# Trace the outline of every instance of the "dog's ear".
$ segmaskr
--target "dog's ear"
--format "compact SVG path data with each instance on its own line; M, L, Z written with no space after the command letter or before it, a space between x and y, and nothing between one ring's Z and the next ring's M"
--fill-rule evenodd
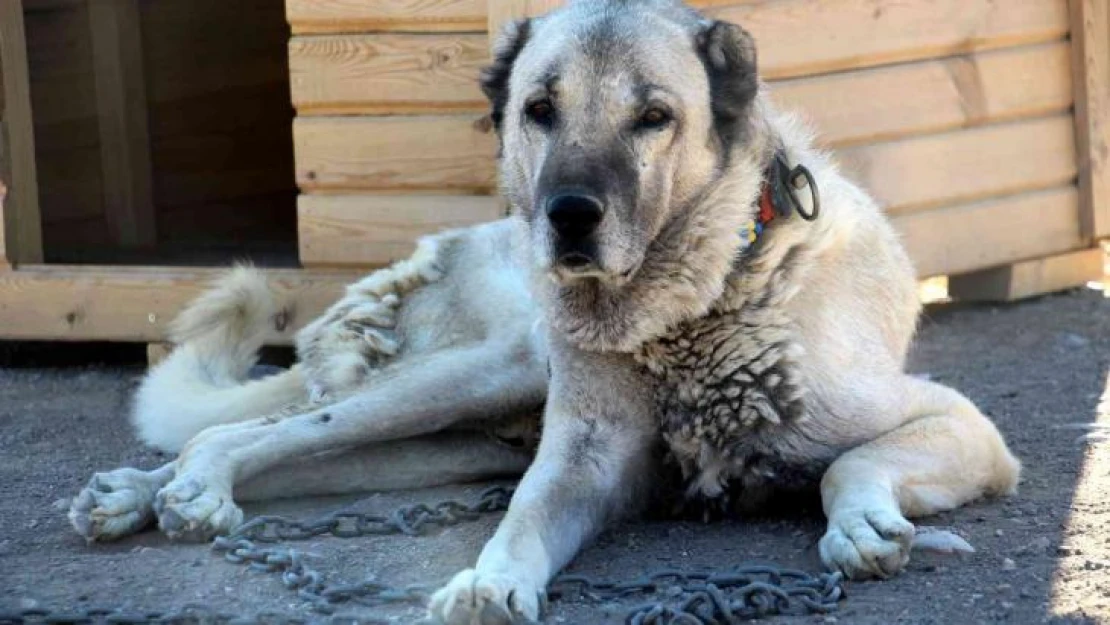
M698 51L708 74L710 90L712 112L717 129L727 144L735 138L747 116L748 107L754 99L758 90L756 43L751 35L738 25L721 21L714 21L698 34L697 41Z
M529 39L531 27L531 20L521 20L511 21L503 28L494 46L492 64L481 71L479 81L481 89L488 99L491 107L490 116L496 130L500 130L509 96L509 83L514 63Z

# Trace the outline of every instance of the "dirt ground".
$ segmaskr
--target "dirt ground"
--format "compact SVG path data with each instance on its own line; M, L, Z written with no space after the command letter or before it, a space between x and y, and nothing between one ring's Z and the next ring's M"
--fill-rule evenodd
M997 421L1026 468L1019 496L1008 500L978 503L921 523L954 528L974 545L978 552L964 557L929 555L915 557L905 573L890 581L848 584L848 597L833 615L774 620L793 623L1110 623L1110 445L1076 443L1078 431L1058 428L1060 424L1110 421L1110 409L1100 410L1110 359L1110 301L1099 291L1086 289L1011 306L934 309L925 318L911 368L963 390ZM201 545L174 544L152 531L112 545L86 545L68 526L63 510L92 472L124 465L151 467L165 459L137 447L123 417L129 394L142 370L135 365L0 370L0 610L38 607L70 610L101 606L161 611L201 602L238 615L276 612L317 619L275 576L227 563ZM668 522L632 523L613 530L581 554L569 570L611 579L625 579L662 566L693 570L759 562L818 571L817 544L823 521L812 513L708 524ZM497 519L490 517L421 537L329 538L298 544L314 566L336 580L359 581L372 573L391 583L436 582L472 562ZM263 512L307 518L338 509L385 512L405 503L474 496L481 485L340 499L280 502L247 508L248 515ZM625 609L635 604L581 600L553 603L547 623L620 623ZM345 609L340 612L401 623L415 622L421 613L413 607L385 610Z

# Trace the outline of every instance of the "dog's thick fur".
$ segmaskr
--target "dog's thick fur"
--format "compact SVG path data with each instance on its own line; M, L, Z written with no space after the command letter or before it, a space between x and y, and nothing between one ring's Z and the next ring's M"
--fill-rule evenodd
M980 496L1013 492L1020 468L993 425L962 394L902 372L918 311L912 266L875 202L844 177L795 122L774 110L756 76L754 43L735 25L709 21L673 0L581 0L546 17L511 25L482 81L501 140L501 188L515 211L510 219L426 238L413 258L367 277L298 337L299 365L267 379L245 381L273 305L259 275L241 268L184 313L174 329L179 348L143 382L134 419L144 441L182 454L172 465L147 473L126 469L98 475L74 501L70 520L90 540L113 539L155 520L170 536L207 537L242 521L231 492L239 499L426 485L526 472L509 511L473 569L464 571L431 599L431 616L449 624L534 621L546 582L604 525L637 509L673 472L683 480L686 496L756 508L768 493L819 488L829 527L818 549L825 564L855 577L890 576L905 566L915 528L905 519L952 508ZM764 175L775 152L812 170L822 198L816 222L780 215L750 247L737 233L755 216ZM588 239L569 241L544 208L567 190L594 198L605 211ZM534 461L528 459L542 408L543 429Z

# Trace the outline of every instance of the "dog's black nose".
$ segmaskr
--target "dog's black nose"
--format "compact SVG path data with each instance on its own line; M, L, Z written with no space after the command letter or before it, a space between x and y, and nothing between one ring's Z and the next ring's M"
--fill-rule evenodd
M546 209L547 216L553 227L560 237L572 239L580 239L592 234L597 228L603 217L604 212L602 203L597 199L588 195L570 194L561 194L553 197L547 202Z

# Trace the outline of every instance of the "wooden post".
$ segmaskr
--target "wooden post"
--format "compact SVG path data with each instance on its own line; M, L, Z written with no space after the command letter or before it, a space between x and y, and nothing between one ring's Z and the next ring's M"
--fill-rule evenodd
M488 12L489 34L491 45L495 42L503 26L511 20L520 19L544 14L564 4L565 0L488 0Z
M151 246L157 243L152 193L152 173L139 15L137 0L96 0L88 4L97 99L104 206L106 219L117 243L125 247Z
M1075 98L1076 143L1078 151L1081 233L1090 241L1110 236L1110 8L1108 0L1070 0L1073 83Z
M35 155L34 130L30 94L30 83L22 4L21 0L0 0L0 129L0 177L10 186L2 222L4 263L41 263L43 259L40 211Z

